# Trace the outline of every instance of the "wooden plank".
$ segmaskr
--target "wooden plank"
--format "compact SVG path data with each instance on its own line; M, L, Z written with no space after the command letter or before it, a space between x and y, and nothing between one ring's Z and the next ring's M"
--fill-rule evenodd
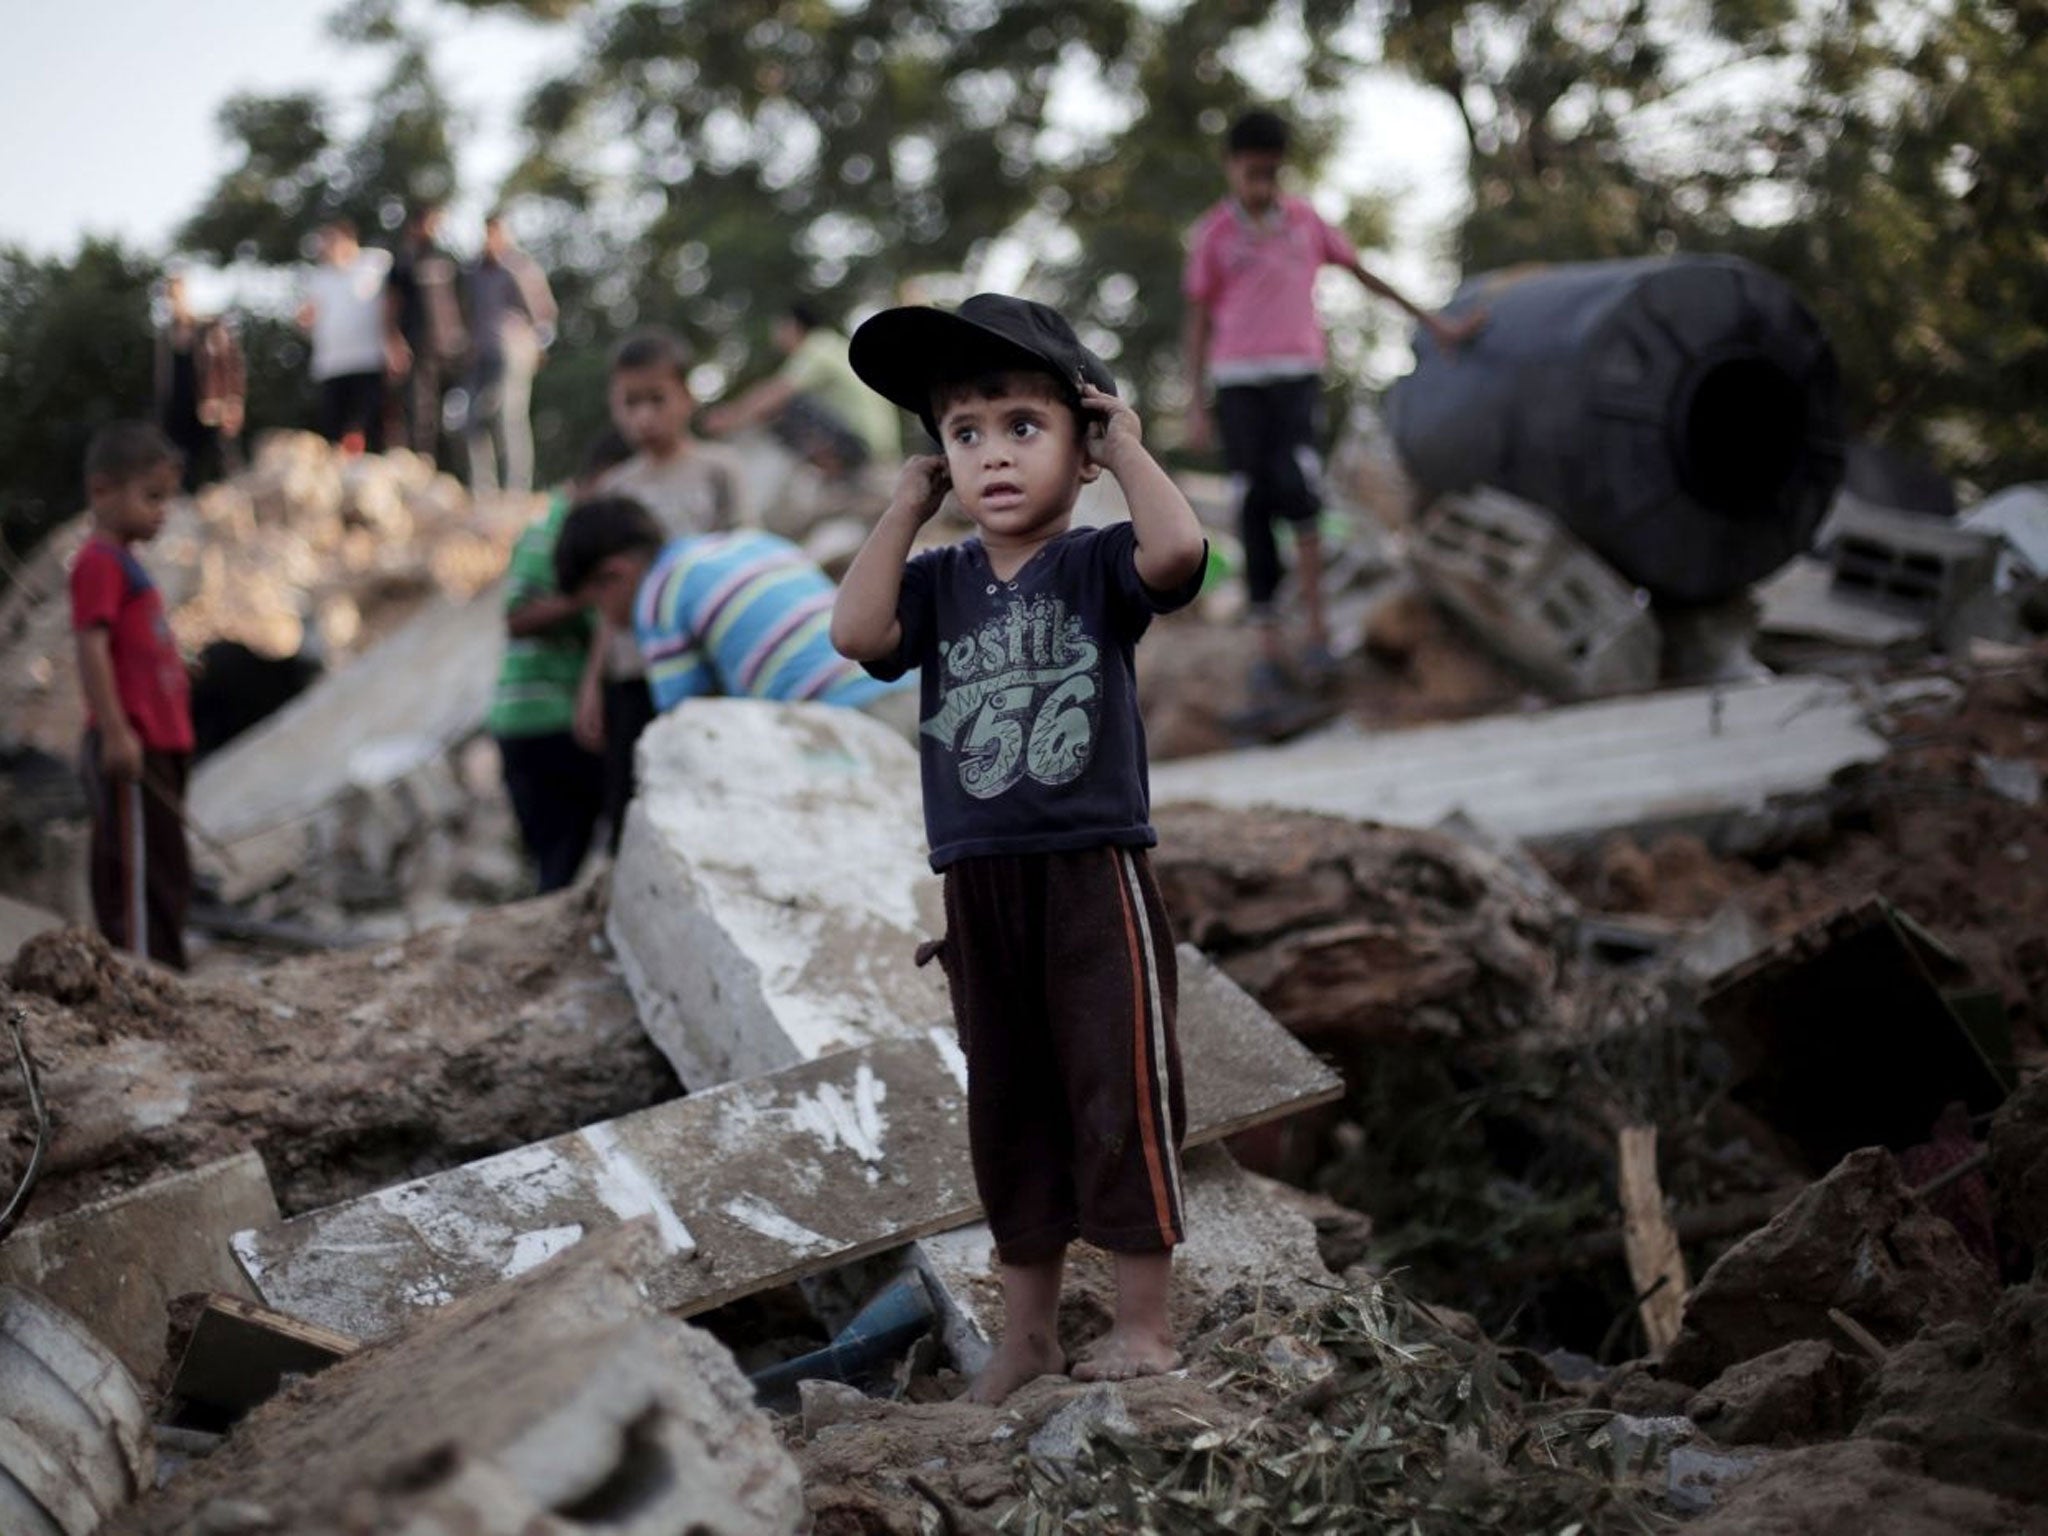
M657 1303L685 1315L969 1221L979 1215L966 1142L965 1067L949 1024L932 1024L920 1035L887 1040L720 1087L234 1238L236 1254L266 1302L282 1310L366 1341L390 1333L421 1311L520 1273L596 1230L635 1216L654 1216L665 1255L644 1280ZM1342 1081L1190 947L1182 946L1180 1032L1192 1146L1339 1096Z
M1657 1169L1657 1131L1653 1125L1630 1125L1619 1129L1619 1190L1624 1219L1624 1248L1650 1353L1660 1356L1676 1341L1690 1285L1679 1240L1666 1209Z
M173 1399L234 1419L274 1395L287 1374L311 1375L358 1349L357 1340L230 1294L206 1295L191 1322L170 1389Z

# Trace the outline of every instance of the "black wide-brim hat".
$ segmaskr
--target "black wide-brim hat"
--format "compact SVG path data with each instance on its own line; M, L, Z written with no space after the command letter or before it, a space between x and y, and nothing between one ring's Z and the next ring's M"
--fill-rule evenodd
M1082 379L1109 394L1117 394L1114 376L1100 357L1081 343L1064 317L1047 305L1006 295L987 293L971 296L952 312L929 306L904 306L877 313L856 329L850 341L850 363L857 375L875 391L917 417L936 440L939 436L932 410L933 390L942 382L1013 369L1052 373L1078 406Z

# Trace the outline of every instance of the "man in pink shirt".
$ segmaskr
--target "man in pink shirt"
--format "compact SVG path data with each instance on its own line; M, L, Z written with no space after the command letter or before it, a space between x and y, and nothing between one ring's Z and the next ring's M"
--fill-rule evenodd
M1215 436L1206 397L1212 387L1225 460L1238 487L1247 587L1262 650L1252 678L1256 697L1285 691L1284 645L1272 604L1282 573L1273 525L1276 517L1294 523L1307 635L1301 664L1311 681L1325 681L1333 667L1321 591L1322 559L1316 521L1320 509L1318 421L1326 345L1314 305L1314 281L1322 265L1342 266L1368 289L1413 315L1440 347L1455 347L1477 329L1478 317L1455 322L1421 309L1361 265L1347 237L1324 222L1306 200L1280 192L1279 175L1289 144L1288 125L1273 112L1251 111L1238 118L1226 135L1225 175L1230 193L1193 226L1183 288L1187 303L1184 342L1193 394L1188 419L1188 446L1206 452Z

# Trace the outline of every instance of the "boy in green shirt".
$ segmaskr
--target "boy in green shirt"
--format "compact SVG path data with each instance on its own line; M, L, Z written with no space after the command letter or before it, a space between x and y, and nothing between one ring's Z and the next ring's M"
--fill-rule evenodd
M504 781L525 846L537 865L539 892L546 893L571 884L588 850L605 803L604 758L576 742L573 731L577 692L591 644L592 622L588 609L559 593L554 579L554 547L570 508L601 476L630 456L631 450L617 432L609 432L594 445L576 482L553 498L546 513L520 536L509 562L506 598L507 642L486 727L499 746Z

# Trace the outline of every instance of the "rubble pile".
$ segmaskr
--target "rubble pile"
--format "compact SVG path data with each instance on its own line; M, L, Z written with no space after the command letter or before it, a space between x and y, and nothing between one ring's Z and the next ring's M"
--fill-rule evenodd
M630 998L608 965L599 893L588 889L510 905L394 945L287 960L250 975L179 978L111 952L99 936L75 928L44 934L25 945L0 985L0 1012L19 1007L57 1128L33 1206L39 1219L253 1145L261 1150L285 1212L324 1205L673 1096L680 1088L639 1027ZM27 1156L18 1076L0 1082L5 1165L17 1173Z

